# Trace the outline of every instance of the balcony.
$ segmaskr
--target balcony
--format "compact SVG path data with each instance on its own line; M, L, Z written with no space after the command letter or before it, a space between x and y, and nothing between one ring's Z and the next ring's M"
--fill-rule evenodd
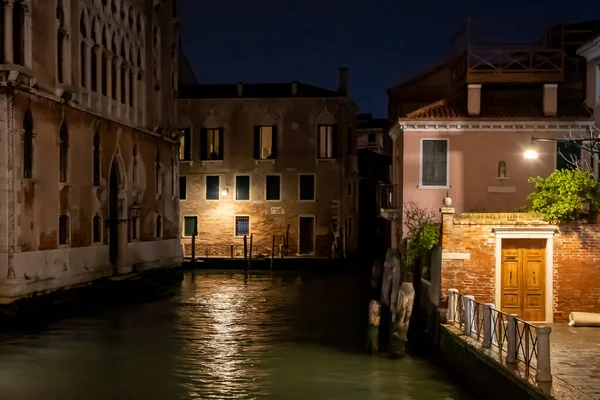
M402 212L402 186L397 184L380 184L377 189L377 203L379 207L381 217L390 220L400 219Z

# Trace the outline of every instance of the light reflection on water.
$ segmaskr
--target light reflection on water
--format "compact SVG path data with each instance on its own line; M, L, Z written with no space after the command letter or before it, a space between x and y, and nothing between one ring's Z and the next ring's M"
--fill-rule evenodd
M355 276L311 275L290 273L252 276L246 280L242 274L227 272L200 272L186 275L177 295L172 298L58 321L41 331L0 337L0 398L13 400L28 399L306 399L362 399L467 399L436 369L422 359L390 360L361 353L366 332L366 293L362 281Z

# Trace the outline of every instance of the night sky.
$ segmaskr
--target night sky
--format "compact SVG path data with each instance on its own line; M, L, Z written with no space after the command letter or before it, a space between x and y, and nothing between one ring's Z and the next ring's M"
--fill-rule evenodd
M600 19L600 1L512 0L496 1L476 0L457 2L446 0L277 0L180 0L183 47L200 83L273 82L290 82L294 80L331 89L337 88L337 72L340 65L349 67L349 93L362 111L372 113L377 117L386 117L387 109L386 88L442 61L451 51L450 39L469 16L474 21L473 32L479 32L482 37L512 42L542 38L546 27L555 24L591 19Z

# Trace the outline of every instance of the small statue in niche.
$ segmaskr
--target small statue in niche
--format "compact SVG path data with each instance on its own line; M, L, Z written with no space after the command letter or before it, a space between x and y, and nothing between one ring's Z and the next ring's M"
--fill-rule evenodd
M501 179L507 178L507 167L505 162L504 161L500 161L498 164L498 178L503 178Z

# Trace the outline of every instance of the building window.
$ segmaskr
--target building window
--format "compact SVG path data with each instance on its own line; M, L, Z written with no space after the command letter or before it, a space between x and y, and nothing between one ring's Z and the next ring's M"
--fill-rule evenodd
M180 129L179 144L179 161L191 161L191 131L188 127L184 129Z
M255 126L254 141L254 158L258 160L276 159L277 155L277 128L274 124L273 126Z
M23 125L23 177L26 179L33 177L33 128L34 130L32 114L30 110L28 109L25 114Z
M281 200L281 176L277 175L266 175L266 200L277 201Z
M249 229L250 221L250 217L248 216L235 216L235 236L242 236L249 235L250 230Z
M337 135L336 131L338 126L332 125L319 125L318 130L318 158L323 159L329 159L337 157Z
M217 129L202 129L201 134L201 160L223 160L223 148L224 140L222 127Z
M101 218L99 215L95 215L93 219L93 230L92 234L94 243L98 243L101 242L102 233Z
M93 141L93 183L96 187L100 186L101 175L100 168L100 139L99 132L96 130Z
M61 215L59 218L59 243L60 245L64 245L69 243L70 229L70 224L69 217L66 215Z
M63 4L62 0L59 0L57 3L56 13L57 23L56 45L57 55L57 79L59 83L64 83L64 42L66 37L65 24L65 18L64 13Z
M581 156L581 151L582 141L579 140L575 141L561 141L557 142L556 149L556 170L569 169L575 169L580 164Z
M24 37L24 21L25 13L23 5L20 1L15 1L13 7L13 60L14 64L20 65L24 65L25 48Z
M421 160L422 164L421 175L421 186L440 187L446 187L448 184L448 140L433 140L423 139L421 142Z
M184 216L184 236L189 237L196 235L197 235L198 231L197 232L198 224L198 217L194 216Z
M182 200L186 200L187 189L187 185L186 176L180 176L179 179L179 199Z
M87 68L86 59L86 46L85 41L87 37L87 30L85 25L84 12L82 11L80 18L80 36L81 40L80 47L80 83L81 87L86 87L86 72Z
M160 170L160 154L158 150L157 151L155 161L155 187L156 195L160 195L162 192L162 186Z
M304 201L315 201L315 175L299 175L299 200Z
M235 200L250 200L250 175L244 175L242 176L236 176L235 185L236 185L235 190L236 191L235 196Z
M219 176L206 176L206 200L219 200L219 186L220 188Z
M156 227L155 225L156 230L155 234L157 239L163 238L162 237L162 218L159 214L156 218Z
M66 122L67 121L63 121L60 127L59 136L59 154L60 182L63 183L67 182L68 174L68 159L69 139L68 128Z

